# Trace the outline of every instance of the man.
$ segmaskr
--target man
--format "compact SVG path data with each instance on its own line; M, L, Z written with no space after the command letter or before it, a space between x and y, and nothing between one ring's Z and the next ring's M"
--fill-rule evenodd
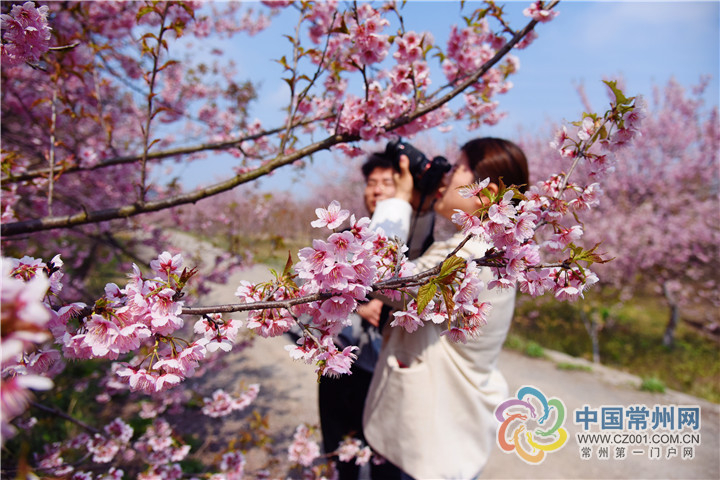
M382 339L381 332L391 308L375 298L357 307L357 313L352 316L353 324L342 331L336 340L339 349L353 344L358 347L357 359L352 368L351 375L344 375L337 378L322 377L319 383L319 411L325 452L333 452L347 436L365 441L362 430L362 416L366 397L380 350ZM394 176L399 174L392 159L380 153L370 155L362 167L366 185L364 191L364 203L371 217L379 201L393 199L396 191ZM431 242L434 216L431 208L428 213L417 215L414 224L414 239L410 242L408 254L410 259L420 255ZM400 479L401 471L389 462L379 465L371 464L371 478L387 480ZM335 459L340 480L357 480L360 468L353 461L343 462Z

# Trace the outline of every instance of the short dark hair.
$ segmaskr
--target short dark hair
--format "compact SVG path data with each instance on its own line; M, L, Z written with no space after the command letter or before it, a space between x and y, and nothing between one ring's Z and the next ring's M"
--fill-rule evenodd
M471 140L460 148L465 153L471 169L480 180L489 177L491 182L499 185L500 177L505 185L516 185L521 192L526 191L529 181L528 163L525 154L515 143L503 139L490 137L484 137Z
M382 153L373 153L369 155L369 156L361 167L364 178L367 180L369 176L376 168L380 168L387 169L389 168L399 172L397 167L392 160L392 159L386 156Z

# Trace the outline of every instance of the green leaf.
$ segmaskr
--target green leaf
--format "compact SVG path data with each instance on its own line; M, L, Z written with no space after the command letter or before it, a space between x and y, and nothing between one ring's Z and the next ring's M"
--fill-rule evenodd
M454 310L455 304L453 300L453 293L452 289L445 285L441 285L441 293L445 302L446 308L448 315Z
M283 275L284 277L289 275L292 269L293 263L292 254L290 250L288 252L288 259L285 266L283 271Z
M445 260L442 265L441 270L437 277L437 280L445 284L450 283L454 280L457 271L465 266L465 261L463 258L453 255Z
M634 97L627 98L619 88L617 88L617 81L603 81L611 90L616 100L616 105L620 106L621 105L629 105L634 99Z
M156 10L154 6L148 6L150 5L140 8L136 16L136 21L138 21L145 15L152 12L155 12Z
M606 263L612 260L612 258L608 259L603 258L601 253L596 252L601 243L596 244L592 249L586 250L579 246L577 246L571 243L569 246L572 252L571 261L576 264L580 261L586 262L588 267L594 263Z
M163 70L172 65L174 65L180 63L176 60L169 60L166 62L157 69L158 73L159 72Z
M417 300L418 310L418 314L422 313L429 303L434 297L437 290L437 285L431 280L428 284L423 285L419 288Z

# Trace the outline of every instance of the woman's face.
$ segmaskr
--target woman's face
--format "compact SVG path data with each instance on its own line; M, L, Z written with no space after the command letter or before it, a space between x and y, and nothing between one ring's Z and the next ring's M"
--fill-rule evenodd
M439 197L435 204L434 208L436 213L446 218L450 219L457 208L471 214L475 212L482 204L479 198L475 197L471 198L462 198L458 192L458 188L472 183L476 181L476 175L470 168L465 152L461 152L458 160L454 165L450 172L448 172L438 193Z

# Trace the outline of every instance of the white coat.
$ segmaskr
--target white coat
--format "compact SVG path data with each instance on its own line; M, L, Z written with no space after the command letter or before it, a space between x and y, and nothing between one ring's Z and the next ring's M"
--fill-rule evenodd
M480 300L491 302L493 307L478 339L468 339L466 344L453 342L445 335L440 335L447 325L429 322L411 334L401 327L387 329L366 402L363 421L365 436L370 447L416 479L470 479L480 474L495 443L496 421L493 415L494 408L508 397L508 387L497 367L497 360L508 331L514 310L515 289L494 289L485 291ZM460 243L464 236L458 233L446 241L435 242L425 254L415 261L419 271L435 266ZM458 255L466 259L482 257L489 245L475 240L467 243ZM487 284L492 278L491 270L484 268L480 277Z

